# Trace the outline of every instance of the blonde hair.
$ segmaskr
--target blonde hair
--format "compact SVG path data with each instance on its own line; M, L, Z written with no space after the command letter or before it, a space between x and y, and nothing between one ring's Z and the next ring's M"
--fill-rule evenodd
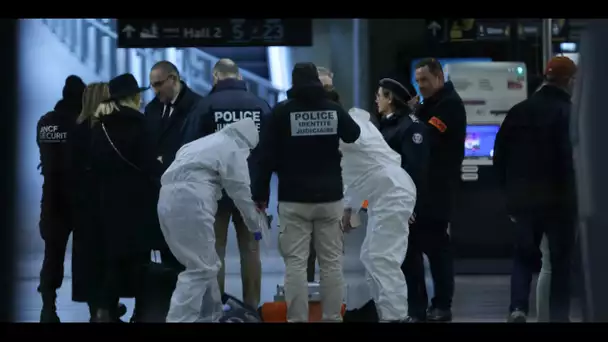
M84 122L89 119L91 119L91 126L94 122L94 116L95 112L102 101L106 100L109 96L109 90L108 83L100 82L96 82L90 84L86 87L82 97L82 108L81 112L76 121L77 124L80 124Z
M131 108L139 111L141 103L141 94L137 92L137 94L117 100L106 102L101 103L94 114L95 117L98 118L105 115L110 115L119 111L120 111L119 105L122 106Z

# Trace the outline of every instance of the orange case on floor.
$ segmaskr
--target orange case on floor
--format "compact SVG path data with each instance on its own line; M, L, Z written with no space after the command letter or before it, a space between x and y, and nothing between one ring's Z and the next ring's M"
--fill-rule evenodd
M261 314L263 322L287 322L287 309L286 302L271 302L267 303L264 303L261 308ZM309 322L320 322L322 319L321 302L309 302ZM343 303L342 308L342 315L345 315L346 307Z

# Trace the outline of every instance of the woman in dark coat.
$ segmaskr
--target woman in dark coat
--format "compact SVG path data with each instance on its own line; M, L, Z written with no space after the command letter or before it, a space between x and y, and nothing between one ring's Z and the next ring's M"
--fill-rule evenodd
M95 114L97 122L92 128L92 164L94 173L99 185L100 195L100 235L98 241L104 251L102 273L98 290L94 297L96 314L93 320L97 322L108 322L113 320L112 312L117 306L119 297L135 297L137 309L139 281L142 277L143 266L150 260L150 251L144 243L146 230L157 229L158 219L155 201L150 200L159 185L153 175L157 175L161 166L155 155L147 137L144 115L139 111L142 91L133 75L123 74L109 81L110 101L102 103Z

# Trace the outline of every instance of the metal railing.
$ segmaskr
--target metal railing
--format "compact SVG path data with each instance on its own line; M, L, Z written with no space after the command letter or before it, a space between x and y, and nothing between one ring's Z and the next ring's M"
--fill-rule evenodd
M109 79L123 73L132 73L138 76L142 85L149 84L149 71L153 64L161 60L168 59L168 49L126 49L117 47L117 32L115 19L40 19L54 35L58 37L82 63L91 67L99 76ZM183 78L194 91L205 95L212 87L212 68L219 59L196 48L177 48L177 66ZM279 95L285 91L275 88L270 81L241 68L241 74L246 82L250 91L264 99L272 106L278 102ZM146 101L151 100L152 93L144 96Z

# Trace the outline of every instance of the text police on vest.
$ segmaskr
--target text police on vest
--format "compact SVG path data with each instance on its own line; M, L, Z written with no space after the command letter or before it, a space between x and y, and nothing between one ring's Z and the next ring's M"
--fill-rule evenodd
M251 118L256 124L258 132L260 128L260 119L261 111L257 110L233 111L225 110L227 111L214 111L214 117L216 125L216 129L219 130L226 126L230 124L246 118Z
M39 134L39 138L40 142L49 142L47 143L64 142L67 138L67 132L59 131L59 126L53 125L48 125L46 126L41 126Z
M336 111L308 111L304 112L291 112L291 136L304 136L327 135L332 135L337 134L337 128L338 124L337 113Z

